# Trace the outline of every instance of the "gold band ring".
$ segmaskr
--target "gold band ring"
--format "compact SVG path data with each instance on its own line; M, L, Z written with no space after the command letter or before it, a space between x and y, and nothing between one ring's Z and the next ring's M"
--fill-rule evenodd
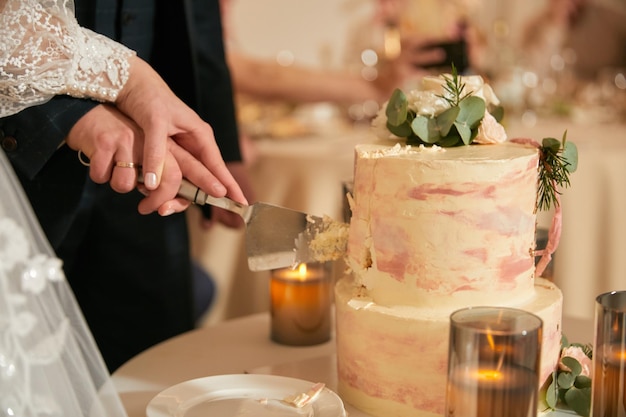
M134 163L130 162L117 161L116 163L115 161L115 167L130 168L141 168L141 165L139 164Z

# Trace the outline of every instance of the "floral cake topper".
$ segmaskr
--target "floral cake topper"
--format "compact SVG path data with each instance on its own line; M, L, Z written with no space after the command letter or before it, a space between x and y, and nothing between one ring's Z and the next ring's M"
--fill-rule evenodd
M378 137L385 139L405 140L407 145L439 146L443 148L478 144L482 145L497 144L507 141L507 136L504 128L500 123L505 113L490 85L486 84L481 76L459 76L454 66L451 74L423 77L422 88L405 93L399 89L395 90L372 123ZM513 139L512 142L535 145L540 150L539 180L537 204L537 210L548 210L553 206L559 206L559 187L569 187L569 174L577 169L577 149L574 143L566 141L566 131L561 140L545 137L540 145L534 141Z
M437 145L443 147L449 147L461 145L499 143L504 142L507 138L504 128L499 122L504 112L497 97L489 85L484 82L481 76L460 77L453 69L452 75L430 76L424 77L421 90L413 90L406 94L401 89L396 89L385 107L372 124L378 129L380 137L395 138L405 138L408 145Z

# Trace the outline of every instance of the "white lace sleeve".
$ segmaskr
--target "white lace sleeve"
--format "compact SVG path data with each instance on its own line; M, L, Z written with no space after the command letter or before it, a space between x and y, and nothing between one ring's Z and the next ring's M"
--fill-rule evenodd
M79 26L73 13L73 0L0 0L0 117L14 114L27 107L45 102L55 95L67 94L82 98L87 97L101 101L114 101L128 78L129 58L135 53L117 42Z

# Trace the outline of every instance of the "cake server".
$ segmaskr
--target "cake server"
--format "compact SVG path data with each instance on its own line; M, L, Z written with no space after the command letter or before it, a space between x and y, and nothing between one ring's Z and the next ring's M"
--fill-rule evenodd
M315 261L312 253L308 249L311 242L323 226L323 218L279 206L260 202L247 206L234 201L226 197L216 198L205 193L189 181L183 179L178 195L196 204L201 205L209 204L213 206L222 208L240 215L244 221L246 229L246 245L249 270L258 271L289 267L295 268L299 263Z

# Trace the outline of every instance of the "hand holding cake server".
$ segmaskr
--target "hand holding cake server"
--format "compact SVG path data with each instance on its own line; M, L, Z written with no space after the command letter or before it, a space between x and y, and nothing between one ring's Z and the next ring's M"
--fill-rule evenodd
M136 186L137 173L131 167L143 165L146 198L138 206L142 215L157 211L162 215L183 211L190 205L189 201L176 197L181 178L185 176L210 194L219 197L226 195L242 203L246 202L243 193L224 163L210 126L176 96L153 68L126 47L80 26L70 9L59 2L45 5L37 0L20 1L4 0L0 4L3 39L7 40L0 56L0 117L8 116L31 106L43 103L55 96L66 94L74 97L94 99L108 104L96 107L77 122L65 140L69 147L82 153L90 159L90 176L95 183L109 182L116 192L126 193ZM20 23L20 17L32 15L33 24L27 28Z

